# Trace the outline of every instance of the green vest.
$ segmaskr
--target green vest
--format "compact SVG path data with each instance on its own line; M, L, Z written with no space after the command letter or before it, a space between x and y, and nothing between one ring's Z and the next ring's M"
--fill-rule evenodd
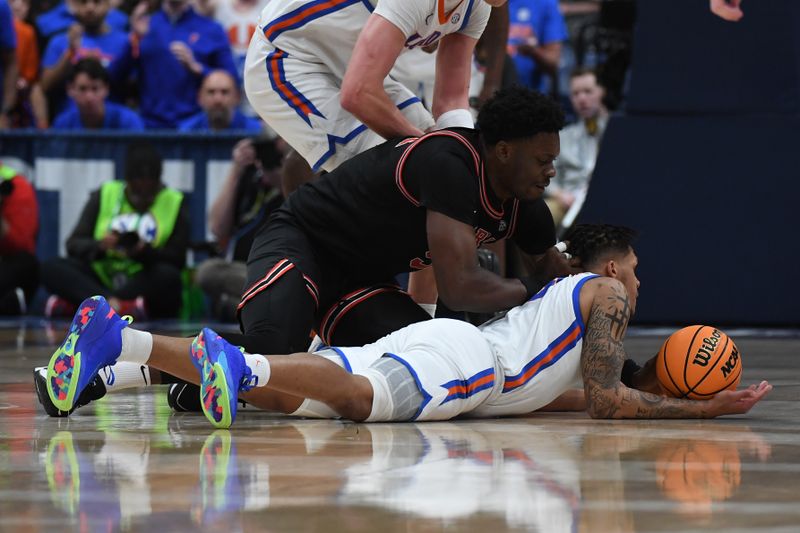
M10 180L17 176L17 172L12 168L1 163L0 164L0 180Z
M154 248L163 247L171 235L178 217L183 196L181 192L165 187L157 195L153 204L147 213L138 215L125 196L125 181L112 180L103 184L100 190L100 203L94 231L94 238L99 241L107 234L117 217L128 215L137 222L131 231L140 231L139 224L148 214L155 222L154 233L149 241ZM113 288L113 279L120 274L130 276L140 271L144 267L140 262L130 259L113 250L108 250L104 258L93 262L92 267L105 286Z

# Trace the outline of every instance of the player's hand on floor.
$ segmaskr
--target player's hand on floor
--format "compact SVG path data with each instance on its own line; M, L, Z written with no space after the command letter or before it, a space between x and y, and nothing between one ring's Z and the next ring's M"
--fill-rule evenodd
M723 391L717 394L710 400L713 414L717 416L728 414L742 414L746 413L772 390L773 386L766 381L763 381L757 385L752 385L744 389L733 391Z

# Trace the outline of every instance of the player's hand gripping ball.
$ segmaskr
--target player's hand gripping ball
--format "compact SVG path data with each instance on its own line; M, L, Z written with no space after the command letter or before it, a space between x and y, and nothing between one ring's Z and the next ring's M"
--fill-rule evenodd
M695 325L681 329L674 333L665 341L657 355L656 368L658 380L665 389L675 397L699 400L709 399L723 390L735 390L741 380L742 368L741 354L734 343L725 333L711 326Z

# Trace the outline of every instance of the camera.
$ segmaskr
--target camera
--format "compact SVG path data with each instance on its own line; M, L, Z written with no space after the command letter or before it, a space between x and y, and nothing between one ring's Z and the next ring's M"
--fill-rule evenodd
M138 232L133 231L129 231L120 234L117 243L117 247L123 249L132 249L139 243L140 239Z
M278 149L274 140L263 136L253 137L252 142L256 153L256 157L262 166L263 170L271 170L280 167L282 158L282 155Z

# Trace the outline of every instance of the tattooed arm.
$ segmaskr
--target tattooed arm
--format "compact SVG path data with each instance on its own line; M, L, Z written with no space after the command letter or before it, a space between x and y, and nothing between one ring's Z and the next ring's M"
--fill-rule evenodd
M593 285L594 295L591 303L581 355L581 362L587 411L592 418L711 418L719 415L745 413L772 388L766 382L740 391L726 391L709 400L700 401L669 398L627 387L620 380L621 371L625 358L623 342L631 312L627 293L623 284L614 279L600 278Z

